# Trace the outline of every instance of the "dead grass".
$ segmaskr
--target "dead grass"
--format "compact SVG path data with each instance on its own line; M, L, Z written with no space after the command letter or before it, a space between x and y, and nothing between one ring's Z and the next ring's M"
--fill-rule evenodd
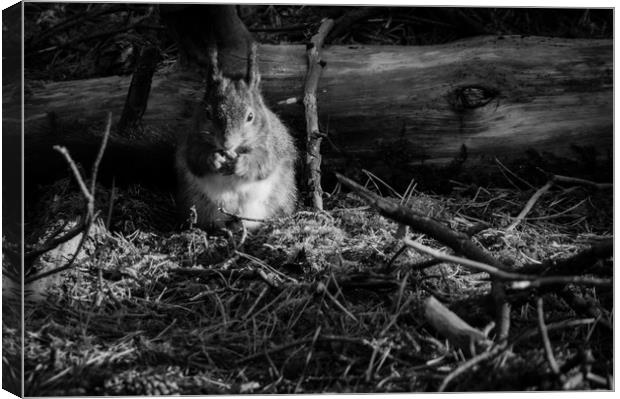
M239 232L211 235L199 230L175 230L171 196L135 186L117 190L110 230L101 223L92 233L84 255L73 268L37 289L46 291L27 298L25 320L25 395L117 395L250 393L393 392L435 391L447 374L464 361L464 357L425 322L421 302L432 293L474 327L482 329L493 319L493 306L487 298L490 286L487 276L453 264L441 264L420 270L415 266L428 259L407 249L386 269L387 264L402 244L393 236L397 224L378 215L353 194L338 194L326 200L326 213L301 211L288 218L274 221L249 237L242 248L237 248ZM476 191L458 190L449 198L414 192L408 204L462 232L482 220L491 226L473 236L477 243L517 268L534 260L566 257L588 246L592 241L612 234L612 195L583 189L552 189L514 231L504 231L533 191L481 188ZM450 391L557 389L561 387L549 370L539 335L517 343L511 352L482 363L452 382ZM587 347L597 361L588 365L592 373L605 378L613 374L612 332L597 322L550 331L552 347L560 366ZM28 224L30 240L60 221L81 214L79 193L64 181L51 186ZM514 297L512 338L526 331L537 331L534 293ZM583 317L552 291L544 295L547 324ZM611 322L612 291L570 287L603 309L603 318ZM570 389L607 389L602 384L584 378ZM98 190L99 209L107 210L110 190L102 187ZM570 377L580 374L580 362L565 373ZM10 328L3 324L4 341L11 341ZM423 243L441 249L441 244L422 237Z

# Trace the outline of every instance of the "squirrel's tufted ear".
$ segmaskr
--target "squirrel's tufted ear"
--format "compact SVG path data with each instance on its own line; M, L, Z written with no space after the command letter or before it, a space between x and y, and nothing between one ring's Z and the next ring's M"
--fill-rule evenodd
M257 42L252 42L249 47L248 54L248 59L246 77L246 82L251 88L258 87L260 80L260 76L257 59Z
M212 86L219 81L221 81L223 76L218 64L218 52L216 46L209 46L207 52L208 50L209 66L209 70L207 78L207 82L208 86Z

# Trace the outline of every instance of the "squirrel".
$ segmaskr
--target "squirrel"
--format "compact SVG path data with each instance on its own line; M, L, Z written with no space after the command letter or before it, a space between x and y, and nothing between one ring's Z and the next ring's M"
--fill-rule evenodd
M212 229L224 227L237 216L246 228L251 230L259 227L264 220L291 214L294 210L297 198L295 179L295 166L297 154L293 139L279 118L266 106L259 89L260 77L258 69L256 44L252 43L249 50L246 75L242 77L225 77L218 66L217 50L213 47L209 48L210 69L207 77L207 89L194 114L191 128L180 137L175 156L178 184L177 201L181 218L187 220L191 208L195 207L194 221L199 228Z

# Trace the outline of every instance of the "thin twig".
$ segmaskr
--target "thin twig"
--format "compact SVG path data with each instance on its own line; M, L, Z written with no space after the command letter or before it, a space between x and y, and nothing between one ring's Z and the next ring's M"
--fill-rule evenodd
M531 210L540 197L545 193L553 186L554 182L553 180L550 180L542 187L535 192L526 204L524 208L516 218L511 225L506 228L506 231L510 231L514 229L525 217Z
M338 308L342 311L349 317L356 322L359 322L359 320L342 304L338 301L336 297L331 294L327 288L324 283L318 283L316 290L320 293L324 293L336 306Z
M369 179L373 180L373 182L377 188L380 194L381 192L378 188L378 187L374 181L375 180L379 181L382 185L389 189L394 195L402 201L404 197L404 196L400 194L392 187L383 180L371 172L365 169L361 169L363 170L361 171L367 175Z
M90 193L94 201L95 194L96 190L96 181L99 168L101 162L106 148L111 129L112 119L111 112L108 112L106 126L100 147L97 156L93 165L91 177L91 188Z
M473 368L477 365L486 360L492 359L513 347L517 344L525 340L531 339L540 333L539 327L526 331L520 334L505 345L506 340L501 342L486 352L480 354L463 363L444 378L438 390L440 392L445 390L450 382L460 375ZM597 321L593 318L585 319L572 319L559 322L551 323L546 326L548 331L557 330L584 325L591 324Z
M534 189L534 186L533 186L528 182L517 175L508 168L496 157L495 160L498 165L504 170L510 174L522 183L529 187L530 189Z
M533 221L548 220L558 218L564 216L571 216L566 214L582 205L588 199L583 199L576 204L560 212L550 215L542 216L538 217L524 218L529 221Z
M466 229L464 232L470 238L484 230L488 229L492 226L489 223L485 222L477 222Z
M89 222L86 226L83 232L77 247L72 257L67 264L51 270L35 275L25 279L25 284L29 284L35 281L69 269L72 267L87 238L88 238L88 233L93 222Z
M611 332L613 332L613 327L612 323L605 319L605 315L597 302L593 301L589 301L567 287L556 292L576 313L595 318L599 318L598 323Z
M221 207L217 209L225 215L230 217L234 219L235 220L244 221L248 221L262 223L266 223L269 221L265 219L250 218L241 216L227 211L223 208Z
M235 254L241 257L251 261L262 267L268 271L283 279L288 280L296 284L299 282L295 279L277 270L263 261L251 255L242 252L236 249Z
M547 324L546 327L547 331L561 330L562 329L592 324L596 322L596 318L585 318L581 319L571 319ZM540 333L540 331L537 327L519 334L511 343L510 346L516 345L522 341L530 339L534 337Z
M114 176L112 180L112 185L110 193L108 209L105 225L107 229L110 229L111 222L116 192L115 180Z
M62 154L65 158L70 167L79 186L82 192L88 203L90 203L93 199L92 195L89 191L78 169L76 164L69 153L65 146L58 146L56 145L52 148Z
M509 283L509 287L516 290L525 289L538 288L550 285L563 285L572 284L589 286L612 287L613 283L613 279L611 279L583 276L544 276L529 280L515 281Z
M209 268L210 269L196 268L177 268L169 270L171 273L178 274L183 276L196 277L204 280L208 280L212 278L219 278L223 280L227 278L252 279L259 277L256 269L248 270L232 269L224 270Z
M549 338L546 325L544 319L543 298L538 296L537 301L538 327L542 339L547 360L551 369L556 376L560 376L560 369L556 360L554 356L552 347Z
M524 280L537 278L537 276L533 276L523 275L516 273L507 272L496 267L479 262L468 259L446 254L407 238L403 238L403 242L408 246L418 251L443 261L459 264L470 268L485 272L493 276L508 280Z
M373 372L373 368L376 358L377 354L379 350L379 346L375 345L371 354L368 365L365 375L365 382L370 383Z
M83 230L85 226L85 222L82 218L73 228L64 234L60 237L50 240L49 240L41 246L34 249L24 254L25 261L32 261L39 256L55 248L59 245L70 240L80 234Z
M564 275L582 272L600 260L613 256L614 240L611 238L593 244L589 247L576 254L564 259L550 259L538 264L527 264L520 268L523 273L547 275L552 273Z
M402 246L390 259L386 266L386 268L388 268L389 269L397 258L407 249L407 246Z
M417 185L414 178L412 178L405 191L402 197L400 204L403 205L407 205Z
M586 379L587 379L591 382L595 383L604 387L609 387L609 389L613 390L613 388L611 388L611 379L607 379L605 378L590 372L589 371L586 375Z
M242 231L241 238L240 238L238 243L235 244L235 249L241 249L245 243L246 240L248 236L248 230L245 224L242 223L241 225Z
M445 377L442 382L438 389L438 392L442 392L445 391L450 382L460 375L473 368L477 365L486 360L493 358L498 355L502 353L508 347L505 345L497 345L488 351L482 353L473 357L460 365L454 370Z
M80 252L89 234L91 227L99 213L95 211L95 198L96 180L99 166L103 156L107 143L111 128L111 113L108 113L106 126L98 154L93 165L91 177L91 189L89 191L83 178L78 169L76 164L65 147L58 146L54 146L54 149L61 153L67 161L75 177L86 200L86 210L81 222L77 226L83 227L82 231L75 228L61 238L67 241L81 233L82 236L75 252L72 257L66 265L32 276L26 279L24 283L28 284L39 279L64 271L72 267ZM58 245L65 241L60 242L57 238ZM38 251L39 255L45 252Z
M612 279L607 279L583 276L544 276L523 274L505 271L493 266L476 261L443 253L434 249L414 241L408 238L404 238L402 242L418 251L434 257L443 261L459 264L473 269L488 273L490 275L501 279L510 281L509 286L513 289L517 289L536 288L547 285L566 284L577 284L599 286L612 286Z

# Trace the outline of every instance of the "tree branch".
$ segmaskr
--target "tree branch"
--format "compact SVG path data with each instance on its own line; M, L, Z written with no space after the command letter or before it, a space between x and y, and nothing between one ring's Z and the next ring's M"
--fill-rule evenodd
M377 209L382 215L409 226L413 229L423 233L471 259L494 267L499 270L506 271L507 267L484 250L478 247L464 234L458 233L429 217L418 213L413 210L379 196L371 192L352 180L336 172L336 177L341 183L357 193L368 203ZM505 290L501 281L494 280L492 286L492 293L496 306L497 325L499 330L498 339L504 339L508 337L510 322L510 306L506 299Z
M538 288L547 285L554 285L577 284L600 286L612 286L612 280L592 277L580 276L547 276L531 275L509 272L500 269L496 267L472 260L443 253L434 249L414 241L407 238L403 238L404 243L420 252L427 254L444 261L458 264L487 273L496 278L510 281L509 287L515 289Z
M538 274L542 275L557 274L564 275L577 274L582 272L599 260L613 256L613 239L605 239L603 241L593 244L588 248L570 257L562 259L549 259L539 264L531 264L525 265L519 270L523 273L530 274Z

